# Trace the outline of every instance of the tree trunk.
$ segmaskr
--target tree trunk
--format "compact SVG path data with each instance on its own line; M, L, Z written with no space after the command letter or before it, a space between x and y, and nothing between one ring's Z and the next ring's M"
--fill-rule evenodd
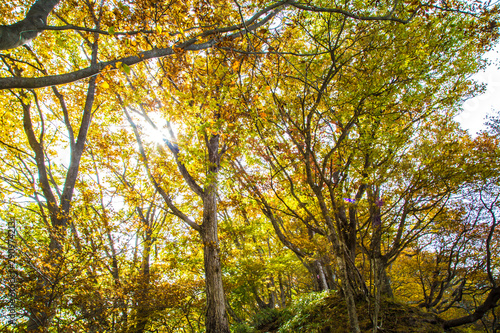
M280 306L281 308L285 308L287 304L287 300L284 283L282 278L281 273L278 273L278 279L280 290Z
M319 291L329 290L328 284L326 278L326 277L321 260L320 261L319 259L314 261L314 266L316 275L314 277Z
M345 259L341 258L338 258L338 264L341 271L343 279L342 284L342 289L346 303L349 320L350 327L352 333L361 333L358 318L355 300L355 293L352 288L351 282L354 277L352 275L345 262Z
M380 281L381 295L388 298L393 298L394 296L391 284L391 281L387 273L387 269L388 267L386 262L382 258L380 265L380 273L379 271L380 277L379 275Z
M150 302L149 298L150 290L150 257L152 242L152 231L149 224L149 221L145 222L147 223L146 228L143 252L142 257L143 257L141 267L139 289L137 292L137 305L134 325L129 332L133 333L142 333L144 332L149 321L150 313Z
M204 189L203 198L203 222L200 229L200 234L203 242L204 250L205 281L207 302L206 319L206 333L230 333L229 326L226 310L226 303L222 279L222 272L220 259L218 235L217 208L217 176L219 169L220 162L219 145L219 136L217 135L212 137L206 142L208 150L209 164L207 178L207 184Z
M203 229L200 233L203 241L204 249L205 282L206 288L207 305L206 314L206 333L230 333L228 319L226 313L226 305L222 279L222 274L217 233L216 212L215 208L216 204L215 199L215 195L213 195L213 200L205 200L204 205L204 215L210 215L204 217Z
M318 262L318 268L320 272L320 276L322 284L323 291L324 290L329 290L329 288L326 277L323 267L322 263L320 262Z

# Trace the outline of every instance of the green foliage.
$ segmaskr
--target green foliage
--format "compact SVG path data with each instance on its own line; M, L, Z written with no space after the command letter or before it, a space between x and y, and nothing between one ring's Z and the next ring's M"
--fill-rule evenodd
M294 300L293 305L284 310L281 317L283 323L280 327L278 332L282 333L305 332L319 332L324 328L333 324L331 316L325 311L325 307L327 304L328 296L332 294L327 291L322 292L305 294Z
M348 324L346 306L342 296L333 292L309 293L296 299L292 305L280 313L281 324L277 332L282 333L309 332L314 333L332 332L341 333L349 333L350 329ZM442 320L433 314L424 312L417 308L388 300L383 300L381 304L382 309L379 326L385 332L403 332L407 333L414 332L443 333ZM373 303L367 303L363 301L357 301L361 332L371 332L372 328L371 318ZM462 332L458 330L450 330L450 332Z
M244 322L242 322L234 325L233 324L232 331L234 333L256 333L256 331L253 327L248 324Z
M252 319L251 326L258 330L262 330L265 328L269 329L275 327L279 326L280 319L281 315L281 310L274 308L270 308L268 309L264 309L255 314Z

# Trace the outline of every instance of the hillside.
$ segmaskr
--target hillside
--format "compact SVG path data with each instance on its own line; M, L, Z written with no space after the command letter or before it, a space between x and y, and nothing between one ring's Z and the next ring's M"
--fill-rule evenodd
M241 333L262 333L269 332L290 333L294 332L337 333L349 333L349 324L343 299L338 294L314 293L299 299L291 306L283 310L267 310L255 316L250 326L241 325L234 331ZM442 319L433 314L425 312L416 307L402 304L394 301L384 300L381 305L382 309L380 318L379 331L389 333L432 332L440 333L444 331L442 327ZM363 332L372 332L372 306L365 302L359 302L358 308L360 327ZM458 333L463 331L458 329L447 331Z

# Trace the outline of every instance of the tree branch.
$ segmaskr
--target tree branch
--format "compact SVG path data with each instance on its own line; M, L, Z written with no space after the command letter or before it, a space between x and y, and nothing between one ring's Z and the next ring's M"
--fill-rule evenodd
M281 11L288 6L289 0L285 1L281 1L265 8L250 18L247 22L223 28L209 30L196 35L185 41L166 48L156 49L140 52L136 55L109 61L101 62L80 70L68 73L35 78L24 78L18 77L0 78L0 90L14 88L38 88L69 83L93 76L107 69L114 68L115 70L118 62L131 66L149 59L157 58L171 55L177 52L198 51L208 49L216 46L223 41L232 41L242 36L246 30L255 30L267 23ZM200 43L196 41L212 36L212 38Z
M46 25L48 16L60 0L38 0L32 6L24 19L11 25L4 26L0 26L0 50L5 50L15 48L23 45L36 38Z
M154 177L149 167L148 160L142 141L141 137L136 124L135 124L123 103L120 96L118 95L119 100L127 119L133 130L138 145L141 158L149 178L156 190L158 191L173 214L179 218L189 226L195 230L200 232L201 228L196 222L192 220L185 214L177 208L170 197L160 185Z
M491 309L495 308L497 304L500 299L500 287L496 287L491 289L486 299L472 314L455 319L449 320L444 322L443 327L446 329L472 323L480 319Z
M333 8L319 7L311 5L305 4L293 3L292 6L302 10L315 12L340 14L346 17L352 18L357 20L366 21L391 21L400 23L405 24L409 23L415 16L421 7L420 5L411 15L408 19L404 19L398 18L394 16L394 8L386 14L382 16L369 16L359 15L349 11L343 9L337 8Z

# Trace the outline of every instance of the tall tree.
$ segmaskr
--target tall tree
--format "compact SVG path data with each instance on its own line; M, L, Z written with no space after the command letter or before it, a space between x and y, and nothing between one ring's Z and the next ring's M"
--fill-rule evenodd
M141 102L135 109L132 105L126 106L124 97L118 97L123 107L127 120L131 124L139 146L140 155L148 174L149 179L160 195L171 212L190 227L199 233L203 245L204 253L205 289L207 302L205 324L207 332L229 332L229 324L226 311L226 299L224 293L218 234L218 180L223 156L232 144L230 133L223 140L224 129L229 126L229 121L236 119L238 112L229 94L232 73L227 68L227 61L223 55L209 54L205 57L199 56L192 59L193 68L186 71L177 70L178 78L171 78L169 72L164 73L169 79L173 92L168 92L160 87L150 105ZM163 146L159 144L159 153L165 159L168 151L171 155L172 161L176 164L179 175L195 196L194 202L200 201L199 206L194 208L200 216L191 217L179 208L167 179L171 177L172 171L162 167L162 163L156 164L145 150L141 133L136 121L132 117L131 111L135 110L153 129L162 130L158 122L153 121L153 114L160 105L159 114L167 117ZM140 78L148 75L138 75L136 79L131 76L129 82L136 87L134 93L144 93L151 87L135 85L138 83L147 84ZM173 124L185 129L186 133L181 132L179 137L174 134ZM181 54L177 61L186 62L189 58ZM170 64L164 63L160 64L164 70Z
M360 244L369 255L377 280L387 280L385 270L391 258L398 255L406 242L432 221L423 219L429 213L436 214L457 187L450 178L456 170L424 156L426 141L414 145L415 139L427 132L452 131L440 118L449 119L461 98L474 94L474 86L466 77L480 68L482 62L470 63L470 56L485 53L497 35L489 32L468 44L462 43L468 37L456 23L458 17L452 14L418 19L406 26L381 22L369 24L331 15L317 16L299 13L288 18L290 28L277 30L269 45L277 53L268 64L267 59L254 67L261 75L261 86L267 86L267 93L257 87L254 94L270 96L264 100L247 100L247 107L262 118L252 123L260 140L260 145L247 148L261 157L262 169L269 169L268 182L269 194L282 201L281 209L291 216L301 216L305 229L327 236L338 263L350 318L352 331L359 331L354 301L356 294L364 294L364 280L355 264ZM394 225L384 223L382 215L395 209L403 199L405 203L391 250L382 255L381 241ZM409 187L409 197L400 196L384 213L381 208L385 204L381 192L398 191L396 181L401 176ZM307 52L283 56L284 50L301 49L301 43L307 44ZM311 23L300 32L295 23L300 20ZM451 137L437 137L435 144L450 142ZM480 29L472 16L469 25ZM410 172L411 167L407 162L419 167ZM292 35L294 43L285 43ZM460 156L449 156L459 161ZM362 202L366 196L368 206ZM412 151L417 155L411 160ZM446 191L439 190L445 184Z

